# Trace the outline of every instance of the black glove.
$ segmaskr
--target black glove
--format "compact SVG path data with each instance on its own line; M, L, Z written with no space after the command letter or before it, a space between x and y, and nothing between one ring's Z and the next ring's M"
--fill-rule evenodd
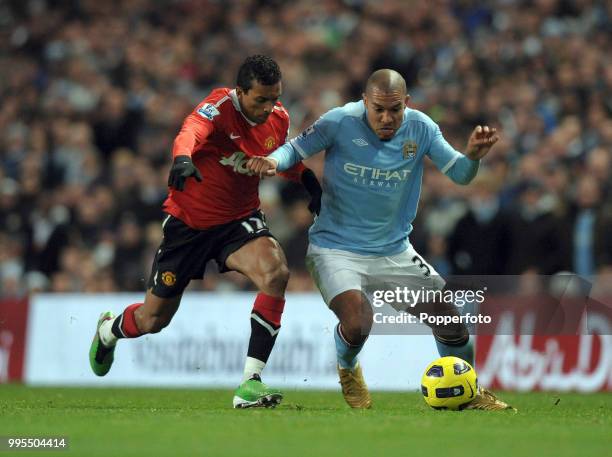
M304 187L311 196L311 200L308 206L309 211L314 215L318 216L320 212L321 204L322 189L318 180L317 179L315 174L310 169L306 168L301 175L301 181Z
M168 180L168 186L182 192L184 190L185 180L189 177L194 177L198 182L202 182L202 177L200 172L194 165L190 157L185 155L180 155L175 157L170 172Z

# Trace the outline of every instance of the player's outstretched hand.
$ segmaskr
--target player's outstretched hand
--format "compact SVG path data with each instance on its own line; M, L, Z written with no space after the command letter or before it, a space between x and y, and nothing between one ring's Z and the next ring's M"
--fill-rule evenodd
M247 168L252 172L257 175L261 178L267 176L274 176L277 171L277 166L278 162L274 159L269 157L253 157L247 161Z
M496 129L488 126L479 126L474 129L469 138L465 155L473 160L478 160L484 157L495 143L500 139Z
M189 156L185 155L180 155L175 157L170 172L168 180L168 186L177 190L178 191L184 191L185 181L188 177L194 177L198 182L202 182L202 176L199 170L195 166Z

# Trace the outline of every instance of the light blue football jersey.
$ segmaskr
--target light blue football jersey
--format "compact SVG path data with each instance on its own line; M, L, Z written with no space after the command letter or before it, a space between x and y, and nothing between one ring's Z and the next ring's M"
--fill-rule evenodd
M364 255L388 256L404 251L408 246L408 239L416 213L421 190L424 156L429 156L441 172L446 174L457 183L468 184L477 173L479 162L471 160L455 149L444 139L437 124L421 112L406 107L402 124L393 138L387 141L380 140L368 125L364 102L360 100L329 111L302 133L275 151L271 156L279 161L277 170L282 171L322 150L326 150L321 211L309 231L310 242L321 247L345 250Z

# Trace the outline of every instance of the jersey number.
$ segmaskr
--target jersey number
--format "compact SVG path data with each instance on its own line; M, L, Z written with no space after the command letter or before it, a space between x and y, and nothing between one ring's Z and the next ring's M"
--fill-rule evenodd
M241 225L246 229L247 233L257 233L267 228L264 222L259 218L255 217L251 217L247 221L243 221Z
M429 277L431 272L429 266L424 263L423 259L416 255L412 257L412 262L417 263L418 267L424 270L424 273L423 273L425 277Z

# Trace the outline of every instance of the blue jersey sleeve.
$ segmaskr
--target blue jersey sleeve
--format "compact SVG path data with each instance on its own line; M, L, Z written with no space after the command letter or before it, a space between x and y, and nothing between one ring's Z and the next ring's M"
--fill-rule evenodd
M278 171L282 172L287 170L303 159L298 153L296 149L292 146L290 141L285 143L271 154L268 157L275 159L278 163L277 168Z
M427 154L432 160L438 169L458 184L468 184L477 175L480 160L472 160L452 147L443 136L438 126L434 123L433 137Z
M275 151L269 156L278 161L277 170L284 171L300 161L308 158L315 154L332 146L341 118L337 108L326 113L298 136L286 143Z

